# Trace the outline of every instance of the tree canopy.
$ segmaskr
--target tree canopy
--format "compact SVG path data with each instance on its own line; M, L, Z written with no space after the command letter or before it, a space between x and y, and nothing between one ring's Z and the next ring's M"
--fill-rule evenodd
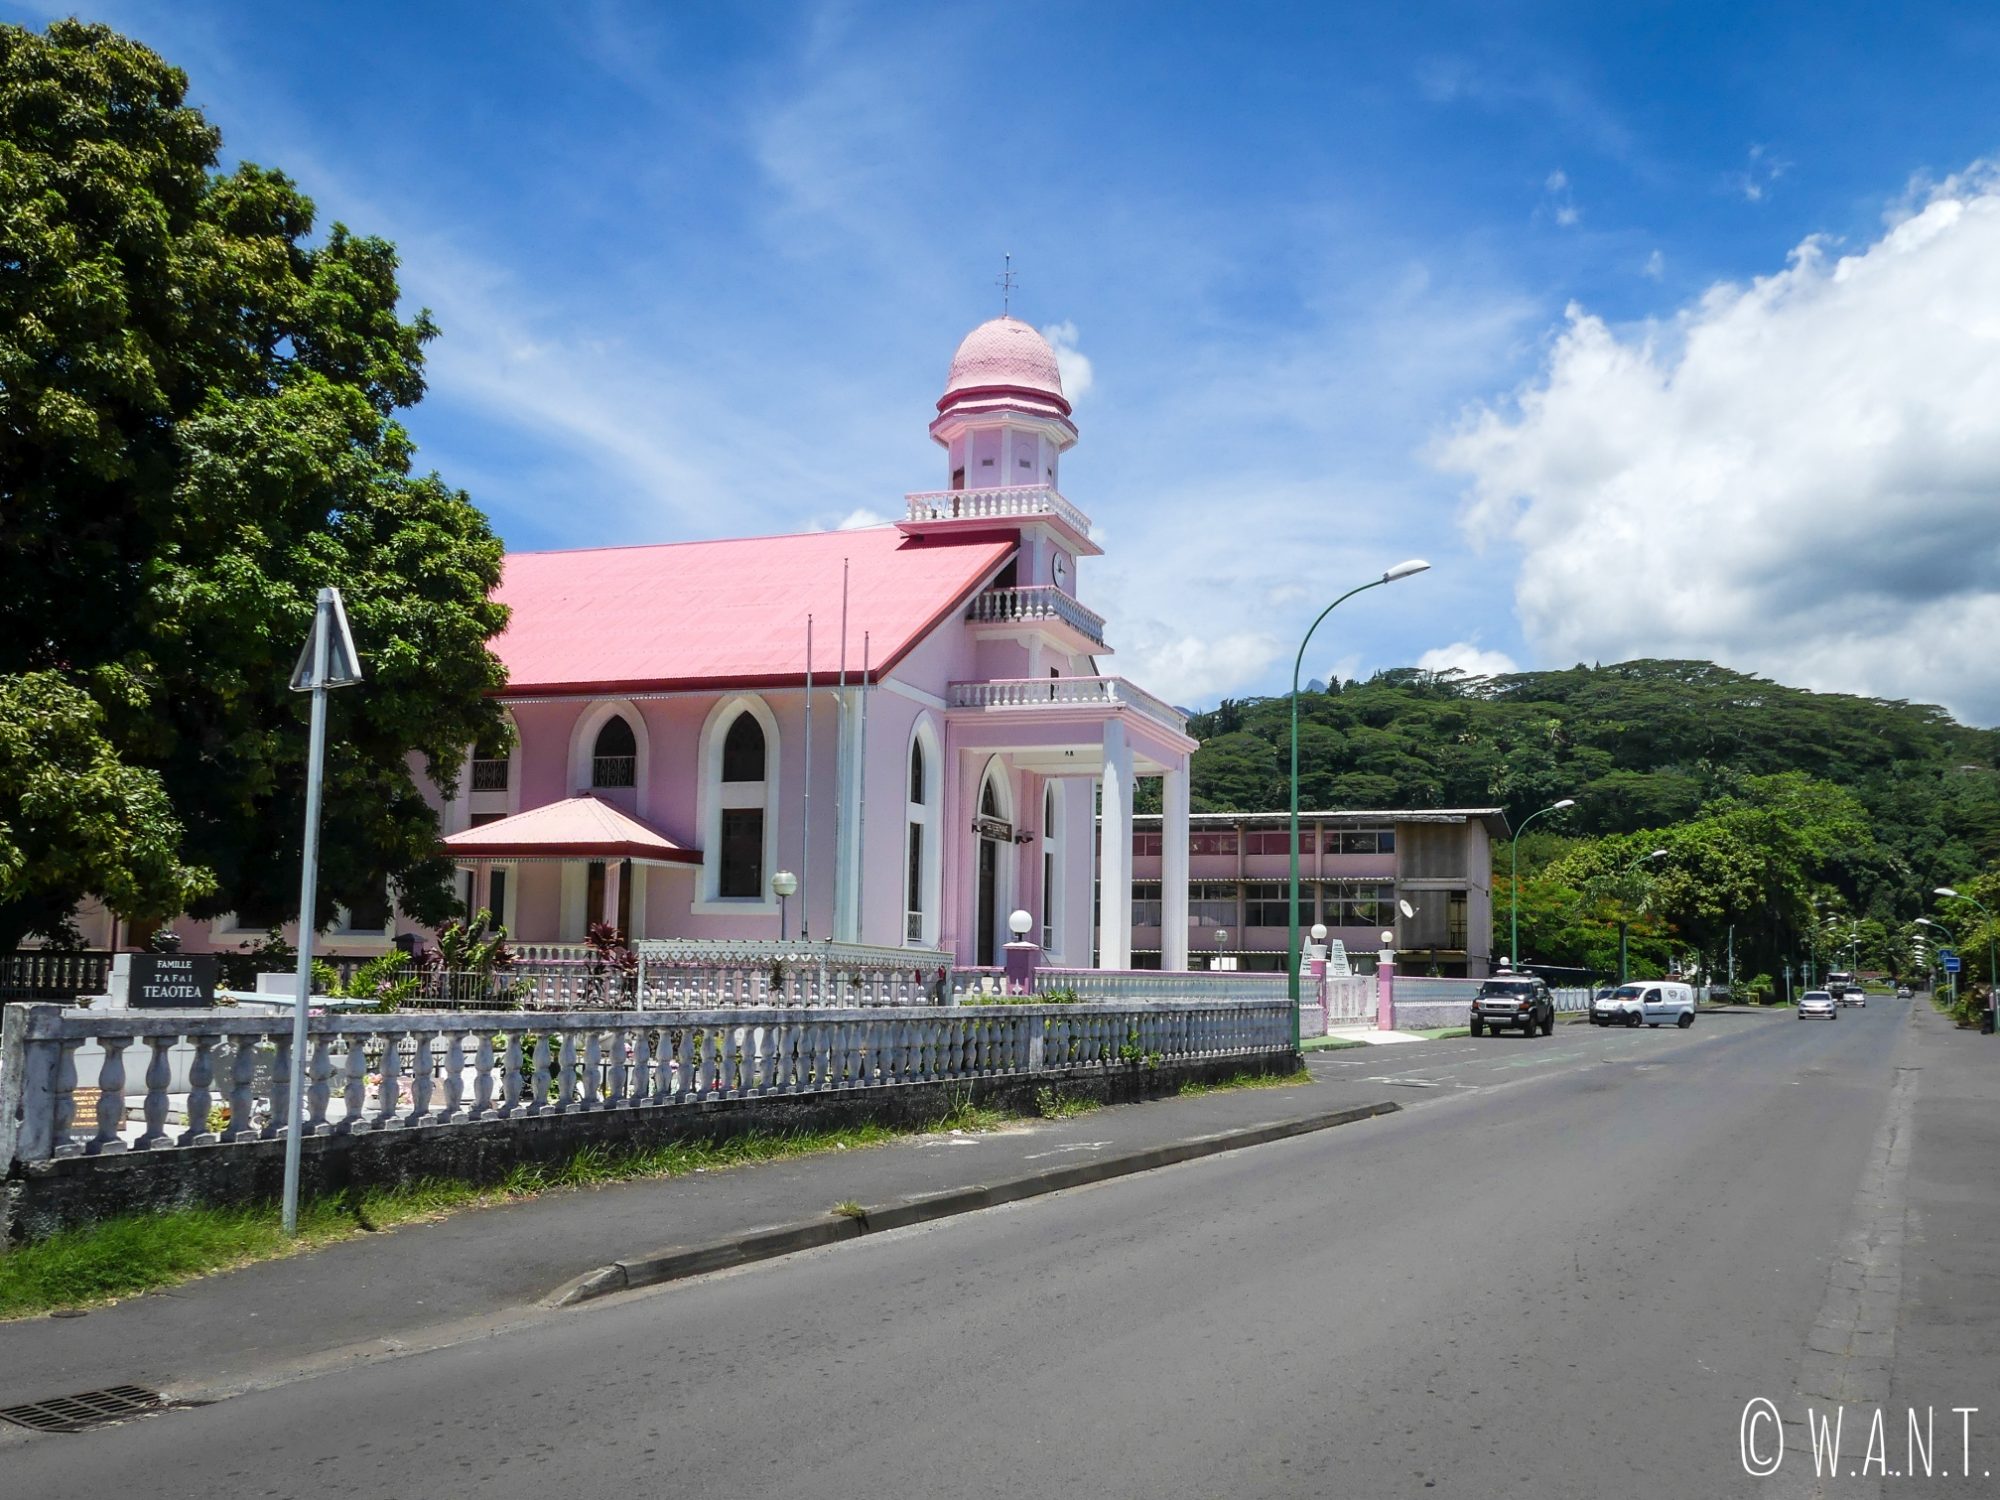
M421 400L429 315L400 316L395 248L337 225L316 240L314 204L284 174L249 163L219 171L220 135L186 99L186 77L149 50L100 26L60 20L42 34L0 25L0 653L8 742L1 820L15 849L71 847L29 883L0 884L0 948L29 931L55 932L76 900L96 894L130 915L231 910L258 925L294 916L303 803L305 703L285 685L321 585L342 588L368 682L331 698L322 894L330 902L378 902L386 886L420 919L446 915L448 867L413 767L450 789L468 747L506 733L490 694L505 678L487 644L506 618L488 594L500 575L501 545L465 493L412 470L413 445L394 413ZM16 792L67 766L88 766L96 800L63 812Z

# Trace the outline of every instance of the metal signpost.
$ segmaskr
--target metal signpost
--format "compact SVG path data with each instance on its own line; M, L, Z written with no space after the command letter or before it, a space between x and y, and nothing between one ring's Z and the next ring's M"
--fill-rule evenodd
M282 1230L288 1237L297 1233L297 1223L306 1066L308 1005L312 989L312 960L316 923L316 881L323 780L326 695L329 689L361 682L362 673L338 589L324 587L319 590L312 630L303 648L289 685L293 691L311 693L306 815L298 933L298 964L285 1130Z

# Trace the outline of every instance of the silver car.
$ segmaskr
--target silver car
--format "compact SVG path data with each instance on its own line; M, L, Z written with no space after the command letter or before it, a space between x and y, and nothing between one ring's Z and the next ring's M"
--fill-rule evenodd
M1812 990L1801 994L1797 1008L1798 1017L1803 1020L1809 1017L1823 1017L1829 1019L1838 1019L1839 1003L1830 992L1823 990Z

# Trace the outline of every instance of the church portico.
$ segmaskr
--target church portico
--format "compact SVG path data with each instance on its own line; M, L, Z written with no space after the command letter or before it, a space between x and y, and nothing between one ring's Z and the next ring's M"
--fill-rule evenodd
M955 706L946 716L946 746L959 768L953 833L969 838L950 898L960 961L997 964L1010 910L1028 911L1050 962L1080 968L1094 962L1104 968L1130 968L1132 946L1131 823L1140 779L1159 777L1167 819L1185 832L1188 814L1187 759L1194 747L1174 711L1116 678L1087 678L953 685ZM1186 912L1187 867L1184 859L1162 876L1162 909ZM1164 964L1171 969L1187 966L1187 929L1184 921L1164 923ZM1100 894L1094 946L1088 926L1078 929L1075 892L1095 878ZM1103 692L1104 684L1122 684L1126 698ZM1063 692L1072 683L1084 684L1084 692ZM1019 808L1036 810L1023 820Z

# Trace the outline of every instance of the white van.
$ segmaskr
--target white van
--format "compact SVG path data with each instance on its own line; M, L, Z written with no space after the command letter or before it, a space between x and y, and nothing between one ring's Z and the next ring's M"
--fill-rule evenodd
M1590 1019L1593 1025L1657 1026L1670 1023L1684 1029L1693 1025L1695 1010L1694 992L1688 984L1669 981L1638 981L1622 985L1601 996L1593 1004Z

